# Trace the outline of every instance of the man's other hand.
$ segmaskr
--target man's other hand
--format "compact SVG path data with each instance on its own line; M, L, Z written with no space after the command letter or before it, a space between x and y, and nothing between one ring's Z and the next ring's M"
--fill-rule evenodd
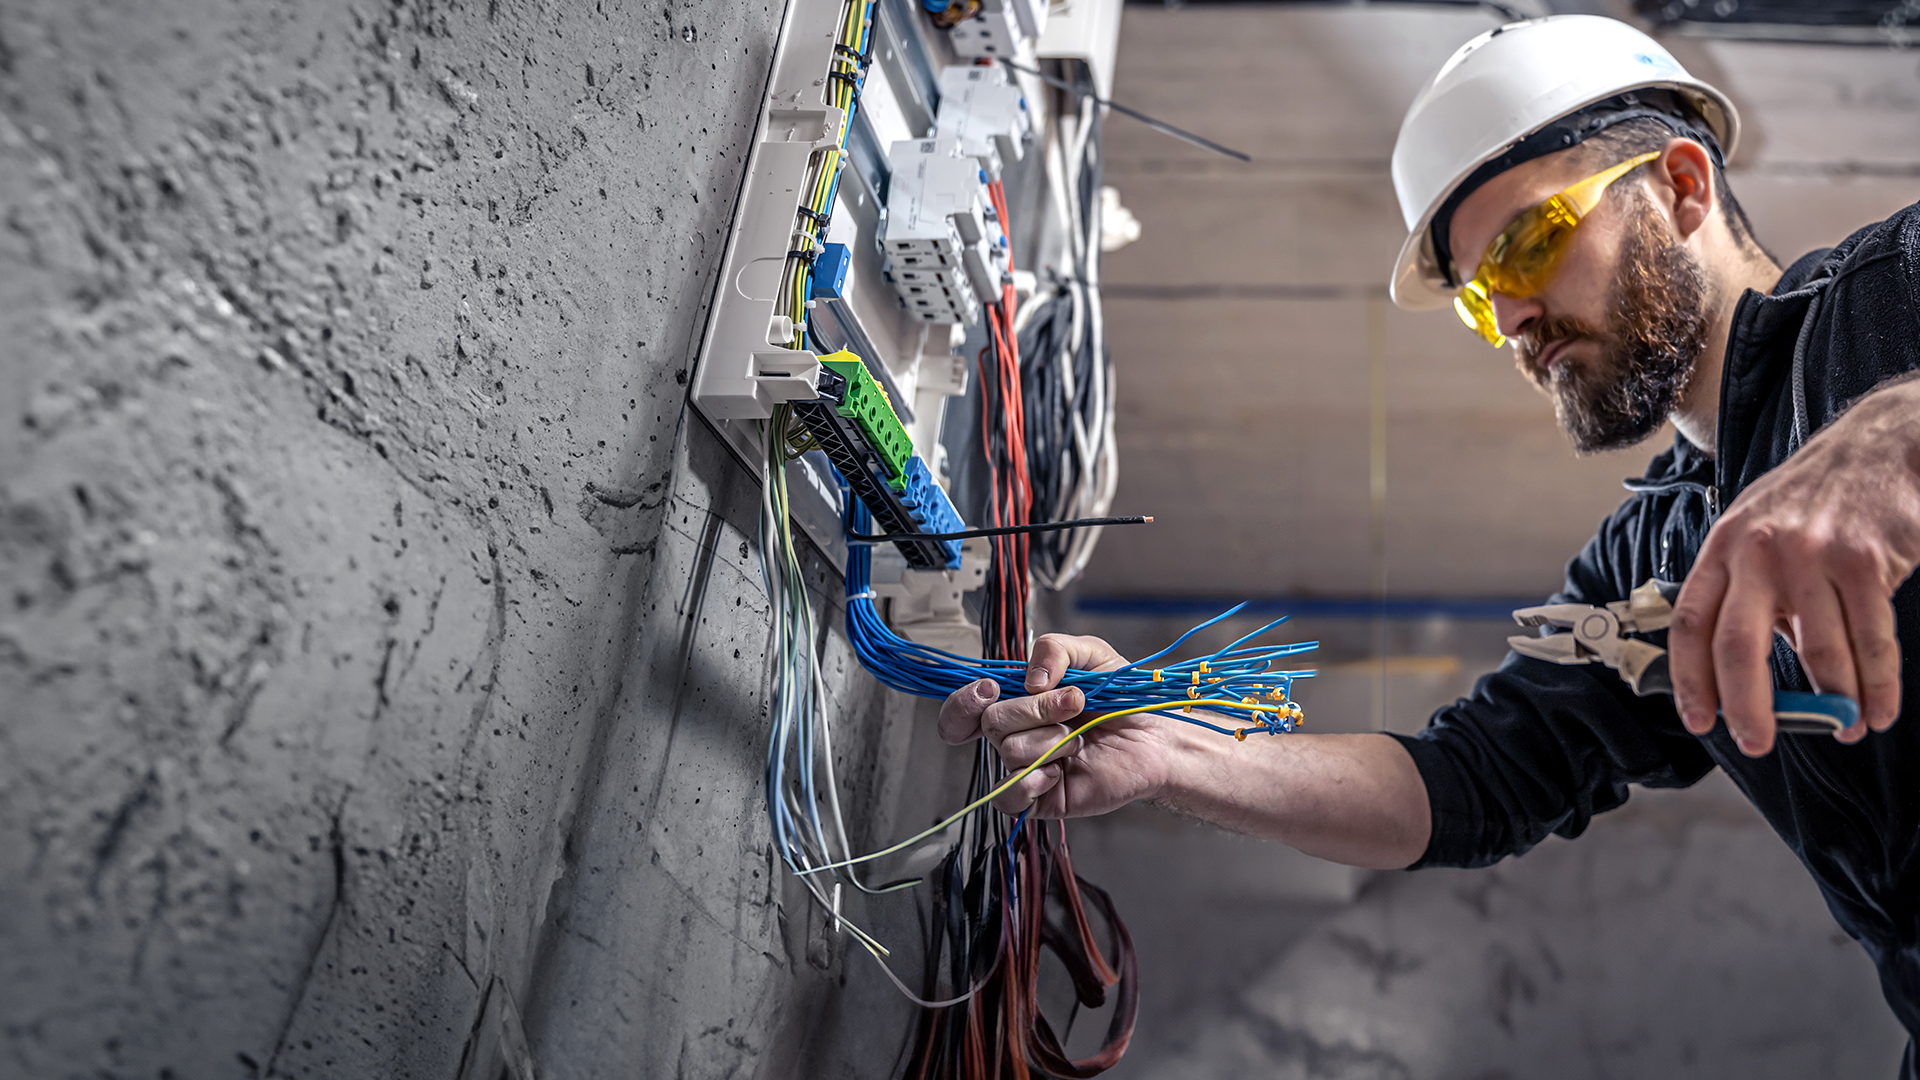
M1098 638L1048 634L1035 641L1025 682L1026 695L1000 700L999 685L986 678L955 691L943 702L939 732L948 743L959 744L984 735L993 743L1010 769L1025 768L1066 735L1085 709L1085 695L1076 687L1057 688L1068 667L1101 672L1123 666L1126 661L1106 642ZM1138 714L1108 721L1062 748L1044 765L1003 794L994 804L1001 812L1016 814L1032 805L1036 817L1059 818L1102 814L1157 792L1164 781L1169 750L1165 718Z
M1711 731L1719 710L1742 751L1756 757L1772 749L1775 733L1769 660L1776 631L1791 643L1816 691L1853 698L1865 721L1838 734L1847 743L1892 726L1900 711L1901 654L1891 604L1892 595L1920 561L1920 382L1908 382L1871 393L1740 495L1712 529L1676 603L1669 640L1676 705L1688 729L1698 735Z

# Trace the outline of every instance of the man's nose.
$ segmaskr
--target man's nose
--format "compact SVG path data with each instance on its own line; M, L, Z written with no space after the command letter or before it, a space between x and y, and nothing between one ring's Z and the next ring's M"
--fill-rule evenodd
M1537 297L1518 299L1496 292L1489 296L1500 333L1510 339L1522 336L1536 320L1544 315L1544 306Z

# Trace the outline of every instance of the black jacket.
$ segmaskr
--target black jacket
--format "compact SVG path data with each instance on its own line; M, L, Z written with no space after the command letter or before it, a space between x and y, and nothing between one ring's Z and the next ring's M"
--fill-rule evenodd
M1433 836L1419 866L1483 866L1525 851L1549 834L1577 837L1593 816L1624 804L1631 783L1663 788L1692 785L1717 765L1730 775L1813 874L1838 922L1874 957L1888 1001L1911 1034L1920 1035L1920 574L1898 589L1894 603L1902 656L1902 722L1851 747L1826 737L1780 736L1773 752L1757 760L1742 755L1722 726L1697 739L1683 728L1669 696L1636 697L1614 673L1600 665L1565 667L1512 654L1465 699L1439 711L1419 736L1402 738L1429 788ZM1632 493L1570 564L1558 600L1599 604L1622 599L1647 577L1683 580L1720 508L1856 399L1889 379L1920 368L1920 203L1792 265L1769 296L1747 291L1737 306L1727 352L1715 458L1680 439L1653 460L1645 477L1626 484ZM1778 638L1771 665L1778 688L1811 689L1793 652ZM1905 1075L1916 1076L1911 1043ZM1799 367L1805 394L1793 392Z

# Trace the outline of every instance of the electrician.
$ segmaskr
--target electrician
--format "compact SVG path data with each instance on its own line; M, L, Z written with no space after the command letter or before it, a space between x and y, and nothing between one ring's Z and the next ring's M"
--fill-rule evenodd
M1678 434L1568 567L1559 601L1605 605L1652 576L1683 582L1668 640L1676 694L1639 697L1601 665L1564 666L1512 654L1466 698L1438 711L1420 734L1308 734L1237 742L1147 714L1098 727L1001 798L1000 810L1058 817L1098 814L1141 799L1330 859L1367 868L1484 867L1553 835L1578 837L1593 816L1624 804L1631 784L1681 788L1724 768L1813 874L1837 919L1877 963L1888 1002L1911 1034L1920 1034L1920 717L1894 724L1920 695L1914 649L1920 645L1920 587L1906 580L1920 558L1920 379L1920 204L1781 268L1756 242L1722 172L1739 130L1732 104L1635 29L1597 16L1559 16L1514 23L1467 42L1414 98L1392 156L1392 177L1409 230L1390 288L1401 308L1456 307L1471 329L1495 345L1510 339L1520 372L1552 398L1560 423L1581 452L1632 445L1671 420ZM1047 635L1034 644L1024 696L1001 701L991 680L960 689L943 704L940 732L951 743L986 735L1011 768L1033 763L1084 707L1079 689L1053 689L1065 668L1109 669L1123 660L1099 638ZM1860 704L1863 721L1835 736L1775 736L1770 699L1774 687L1844 694ZM1585 217L1551 221L1553 196L1588 180L1604 190ZM1920 1077L1910 1041L1901 1076Z

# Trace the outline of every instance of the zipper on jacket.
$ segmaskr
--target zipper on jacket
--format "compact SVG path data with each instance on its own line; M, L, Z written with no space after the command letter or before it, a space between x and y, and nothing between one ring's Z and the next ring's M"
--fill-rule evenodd
M1720 497L1718 485L1708 485L1704 492L1706 500L1710 525L1720 516Z

